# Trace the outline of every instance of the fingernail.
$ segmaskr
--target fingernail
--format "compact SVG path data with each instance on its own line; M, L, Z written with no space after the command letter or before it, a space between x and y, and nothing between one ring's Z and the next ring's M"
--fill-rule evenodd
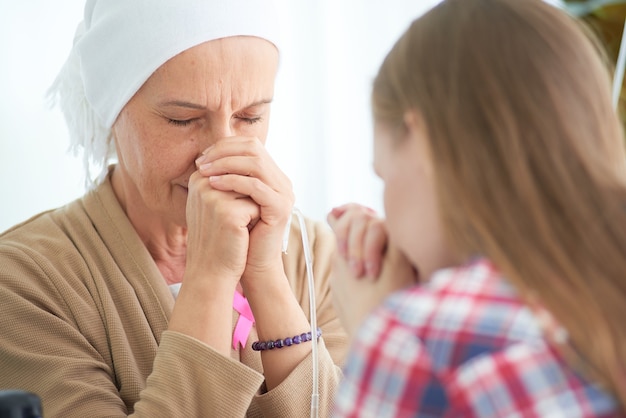
M210 163L203 164L199 166L199 170L201 171L205 171L209 169L212 165L212 163L208 162Z
M361 268L361 263L358 261L353 259L349 261L349 265L352 272L355 276L360 277L362 273Z
M195 160L196 166L199 166L206 161L207 158L206 155L203 154Z
M376 263L369 261L365 263L366 276L373 278L376 278L378 274Z

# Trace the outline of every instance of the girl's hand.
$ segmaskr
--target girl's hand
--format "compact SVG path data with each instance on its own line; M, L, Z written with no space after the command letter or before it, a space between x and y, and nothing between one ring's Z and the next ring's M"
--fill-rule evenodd
M334 304L344 327L351 336L371 310L380 304L391 293L419 282L417 271L403 254L389 243L383 220L377 217L373 210L357 204L348 204L332 210L328 217L328 221L337 236L339 252L335 258L330 282Z
M353 274L358 278L366 276L370 278L375 278L380 274L381 265L387 242L387 233L382 219L377 217L375 211L359 204L351 203L333 209L326 219L336 235L339 254L348 263Z

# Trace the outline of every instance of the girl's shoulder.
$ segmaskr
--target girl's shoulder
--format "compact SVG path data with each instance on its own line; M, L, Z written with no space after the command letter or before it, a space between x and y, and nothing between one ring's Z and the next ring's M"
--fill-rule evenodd
M500 350L511 344L521 342L540 342L542 338L541 330L532 312L518 296L515 290L506 280L492 263L485 259L475 259L470 262L458 267L444 269L436 272L428 282L398 292L389 297L380 308L379 314L387 316L400 327L411 329L412 334L417 337L431 354L436 367L446 367L466 361L473 356Z

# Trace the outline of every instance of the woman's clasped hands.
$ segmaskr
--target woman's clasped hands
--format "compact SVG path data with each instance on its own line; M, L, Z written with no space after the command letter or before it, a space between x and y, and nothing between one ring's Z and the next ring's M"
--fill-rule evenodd
M294 200L291 182L272 159L261 141L253 137L228 137L217 141L195 160L197 171L190 176L188 201L186 210L188 227L188 265L203 265L203 268L221 269L218 274L227 274L236 283L241 278L244 287L246 280L258 276L262 277L281 267L281 248L283 235L290 218ZM205 254L214 254L209 262Z

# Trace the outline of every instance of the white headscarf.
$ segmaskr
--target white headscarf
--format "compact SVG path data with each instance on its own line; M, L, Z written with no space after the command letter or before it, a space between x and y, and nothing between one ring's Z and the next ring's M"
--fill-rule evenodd
M155 70L180 52L207 41L233 36L248 35L266 39L278 47L279 39L277 16L271 1L265 0L87 0L84 12L84 19L77 28L71 53L49 91L50 98L59 104L68 125L72 151L82 151L88 184L92 185L91 172L92 165L101 172L100 181L106 173L106 165L116 155L111 135L111 128L121 110Z

